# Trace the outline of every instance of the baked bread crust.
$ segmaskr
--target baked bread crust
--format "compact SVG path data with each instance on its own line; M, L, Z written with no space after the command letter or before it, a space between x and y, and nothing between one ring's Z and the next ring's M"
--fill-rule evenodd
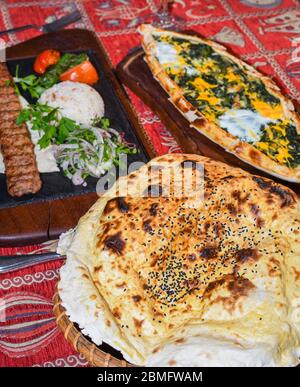
M300 264L299 260L300 206L299 198L293 191L277 183L198 155L172 154L156 158L138 170L120 179L112 190L104 194L80 221L65 251L67 258L66 266L62 268L59 291L63 304L72 321L79 323L84 333L90 335L98 345L103 341L120 350L128 361L138 365L181 365L185 366L230 365L256 366L271 365L297 365L300 352ZM198 163L204 166L204 200L194 207L190 207L185 197L163 196L168 188L168 181L164 180L160 172L173 168L173 183L187 167L196 176ZM139 192L149 192L149 186L159 193L156 197L138 197ZM117 191L127 181L129 195L125 197ZM73 265L77 265L79 275L72 275ZM84 292L79 290L84 285Z
M167 31L152 27L151 25L143 25L139 27L139 31L142 35L142 45L146 54L145 59L151 70L155 79L156 79L169 95L172 103L184 116L190 123L190 125L214 142L222 146L228 152L233 154L245 162L255 167L276 177L292 182L300 182L300 165L295 168L290 168L285 165L282 165L273 160L252 145L237 138L214 123L210 122L203 116L199 110L196 110L184 96L181 89L166 73L154 54L156 43L153 37L153 34L157 35L161 34L186 39L197 42L208 44L223 56L227 57L237 64L245 67L249 75L253 75L259 78L265 85L267 90L280 99L286 118L292 118L296 125L297 133L300 133L300 120L299 115L295 112L294 107L292 102L280 92L280 90L273 80L263 75L251 66L242 61L228 52L225 47L212 41L194 36L186 35L171 31Z

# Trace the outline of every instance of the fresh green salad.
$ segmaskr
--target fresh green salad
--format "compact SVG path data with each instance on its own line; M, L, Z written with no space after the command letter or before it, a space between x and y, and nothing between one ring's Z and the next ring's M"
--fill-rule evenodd
M127 144L122 138L118 131L110 127L110 122L108 118L95 119L91 126L87 128L66 117L61 116L58 108L54 108L36 103L25 108L21 111L17 119L17 124L30 123L31 129L39 131L40 137L38 143L41 149L47 148L50 144L54 146L56 160L63 171L64 175L70 179L76 185L86 185L85 180L88 176L100 177L114 165L119 165L119 154L135 154L137 151L135 147Z
M89 61L88 54L74 54L66 53L61 55L58 53L56 62L46 68L41 75L31 74L25 77L19 77L19 68L17 68L14 80L17 93L21 94L20 90L28 92L37 102L30 104L21 111L17 119L17 124L21 125L25 123L34 131L38 131L39 135L38 146L43 149L51 145L57 162L63 172L75 185L86 184L85 180L89 176L99 177L107 171L114 165L119 165L119 154L133 154L137 152L136 148L126 143L118 131L110 127L110 122L108 118L96 118L88 125L83 125L61 114L60 109L43 104L37 101L43 92L61 81L66 72L74 71L79 81L85 83L93 83L98 77Z

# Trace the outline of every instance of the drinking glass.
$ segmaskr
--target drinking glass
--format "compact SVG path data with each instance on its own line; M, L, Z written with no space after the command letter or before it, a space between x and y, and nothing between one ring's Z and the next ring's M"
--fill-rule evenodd
M165 28L171 29L175 29L177 25L177 24L180 20L173 15L171 13L172 6L174 1L172 0L159 0L158 3L158 9L156 15L154 16L153 23L154 26L157 27L164 29Z

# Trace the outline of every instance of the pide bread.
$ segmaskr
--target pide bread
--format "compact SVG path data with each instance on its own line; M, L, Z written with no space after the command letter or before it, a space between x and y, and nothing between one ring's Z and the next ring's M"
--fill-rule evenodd
M145 53L145 59L155 78L168 94L171 102L185 117L193 127L226 150L247 163L274 176L293 182L300 182L300 126L299 115L295 112L293 104L287 97L282 94L275 83L252 67L229 53L226 48L212 41L195 36L155 28L150 25L142 25L138 28L142 36L142 43Z

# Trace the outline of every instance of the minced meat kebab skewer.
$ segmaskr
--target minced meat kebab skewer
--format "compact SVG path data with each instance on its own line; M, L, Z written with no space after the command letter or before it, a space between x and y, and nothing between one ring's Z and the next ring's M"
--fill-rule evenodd
M7 81L12 79L5 64L0 63L0 146L4 161L6 174L7 188L10 195L19 197L25 194L35 193L39 191L42 185L37 166L34 150L34 146L32 142L27 128L25 124L18 126L16 120L21 109L20 102L12 84Z

